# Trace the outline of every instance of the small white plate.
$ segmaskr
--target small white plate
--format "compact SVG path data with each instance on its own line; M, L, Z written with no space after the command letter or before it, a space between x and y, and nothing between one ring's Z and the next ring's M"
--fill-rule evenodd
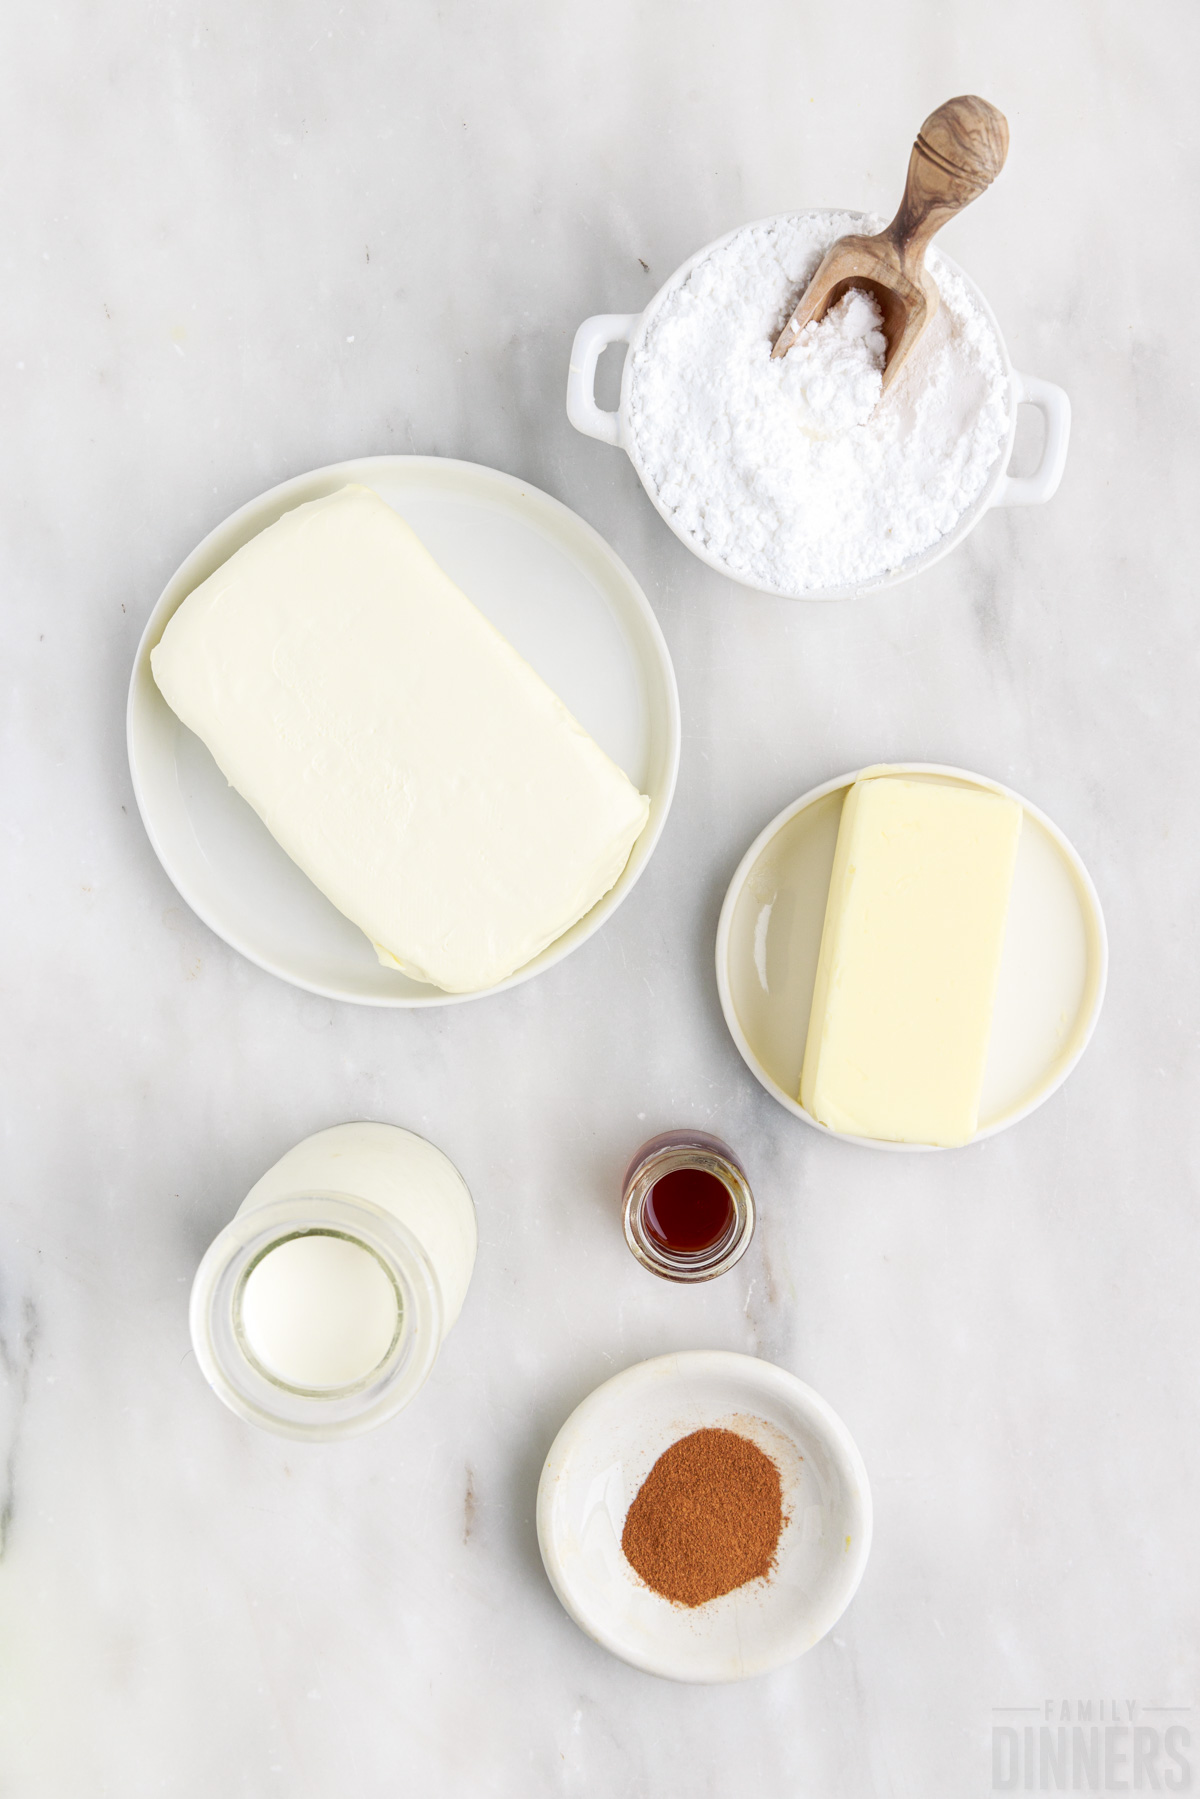
M865 1467L846 1426L822 1399L794 1376L769 1362L729 1352L694 1351L662 1356L636 1365L598 1387L569 1417L552 1445L539 1482L536 1523L543 1561L558 1598L574 1621L602 1647L639 1669L681 1681L713 1683L738 1680L769 1671L803 1654L825 1635L848 1605L862 1577L870 1546L873 1513ZM781 1474L785 1519L774 1573L695 1609L669 1602L644 1585L625 1558L620 1543L628 1508L656 1460L673 1442L699 1428L727 1427L750 1439L775 1460Z
M665 824L677 775L680 740L678 695L668 650L649 603L630 572L595 531L560 502L515 477L477 465L434 457L385 456L346 462L293 478L246 505L213 531L174 575L152 612L138 649L129 693L127 735L134 792L153 847L181 896L215 933L259 966L302 988L337 999L399 1008L446 1005L480 996L445 992L382 967L366 937L306 878L221 774L206 748L171 712L152 678L149 655L183 598L246 542L294 507L355 482L371 487L408 521L435 558L561 698L576 718L651 801L649 821L616 885L588 914L526 966L486 992L502 991L554 965L589 937L621 903L646 865Z
M768 1092L793 1114L824 1133L877 1149L920 1152L937 1146L880 1141L828 1131L799 1104L798 1094L831 870L845 792L867 771L963 784L1016 799L1024 811L975 1142L997 1133L1043 1104L1075 1067L1095 1028L1107 980L1107 938L1098 896L1080 857L1059 829L1037 808L999 783L960 769L924 764L892 764L837 777L814 789L779 814L752 843L730 883L721 912L716 943L717 982L726 1023L746 1064Z

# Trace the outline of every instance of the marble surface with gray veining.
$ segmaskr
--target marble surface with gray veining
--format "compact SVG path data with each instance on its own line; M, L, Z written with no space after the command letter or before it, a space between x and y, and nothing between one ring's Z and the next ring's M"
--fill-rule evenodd
M217 1795L805 1799L957 1799L991 1789L993 1724L1052 1702L1199 1705L1197 1060L1197 337L1199 137L1193 91L1200 25L1190 0L813 5L810 0L440 0L63 1L7 10L0 67L2 165L3 1191L0 1197L0 1790L14 1799ZM290 988L227 950L174 894L137 819L123 747L124 689L143 620L183 555L230 510L292 473L357 454L413 451L467 458L519 474L580 511L631 565L662 621L679 677L685 735L677 802L649 872L605 930L543 978L480 1004L408 1015L330 1003ZM944 235L994 305L1016 365L1064 385L1076 410L1068 474L1051 505L992 514L952 557L894 593L827 610L754 597L704 568L664 529L622 455L573 433L562 410L569 341L584 315L637 309L692 249L745 220L812 203L892 210L914 128L945 96L978 90L1008 113L1013 149L1000 183ZM1092 869L1111 930L1112 981L1097 1037L1067 1087L1025 1124L971 1150L934 1157L879 1156L817 1137L754 1085L722 1025L710 963L720 896L747 842L776 811L816 781L881 758L962 764L1011 783L1060 823ZM532 1520L538 1468L563 1417L597 1382L635 1360L680 1346L762 1354L815 1385L854 1431L875 1487L876 1543L858 1598L829 1638L786 1670L736 1687L690 1690L634 1673L577 1632L543 1578ZM298 1137L355 1116L408 1124L449 1151L476 1193L482 1244L468 1305L419 1401L375 1436L333 1448L293 1447L241 1424L206 1389L189 1348L185 1302L199 1255L261 1172ZM734 1273L696 1292L656 1283L628 1255L614 1208L625 1159L653 1129L690 1123L719 1131L745 1156L761 1206L759 1235Z

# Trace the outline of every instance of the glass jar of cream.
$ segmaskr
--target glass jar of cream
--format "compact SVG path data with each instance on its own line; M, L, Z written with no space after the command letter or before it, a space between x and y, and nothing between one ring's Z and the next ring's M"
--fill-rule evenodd
M191 1336L200 1367L217 1395L241 1417L280 1434L308 1440L326 1440L364 1432L393 1415L411 1400L432 1369L443 1339L459 1315L474 1265L477 1239L474 1205L463 1179L442 1152L414 1133L385 1124L352 1122L318 1133L293 1148L261 1178L207 1252L194 1279L190 1312Z

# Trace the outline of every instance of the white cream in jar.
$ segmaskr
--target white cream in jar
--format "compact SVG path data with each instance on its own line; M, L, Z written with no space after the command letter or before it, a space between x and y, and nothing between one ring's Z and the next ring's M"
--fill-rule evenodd
M379 1123L352 1123L317 1133L290 1150L256 1184L203 1260L192 1290L191 1329L198 1360L213 1389L238 1414L269 1429L299 1437L331 1438L369 1429L407 1404L429 1373L446 1334L459 1315L473 1269L477 1237L473 1203L461 1176L441 1151L414 1133Z
M314 1390L345 1388L365 1378L384 1362L402 1322L402 1309L388 1270L376 1255L355 1240L335 1232L308 1232L281 1242L253 1265L241 1295L242 1338L253 1359L272 1377L289 1385Z

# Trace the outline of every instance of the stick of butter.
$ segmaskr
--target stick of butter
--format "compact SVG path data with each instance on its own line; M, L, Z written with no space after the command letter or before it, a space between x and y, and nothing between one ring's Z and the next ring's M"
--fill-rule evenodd
M800 1102L816 1120L839 1132L870 1138L951 1146L965 1143L975 1134L1022 813L1020 805L1004 796L962 786L879 775L856 780L844 802L831 877L802 1072Z
M153 676L173 712L202 739L226 776L301 869L373 942L382 962L451 992L475 991L505 979L568 929L615 884L648 817L649 803L574 719L558 698L436 564L409 527L373 490L352 486L286 513L187 596L151 656Z

